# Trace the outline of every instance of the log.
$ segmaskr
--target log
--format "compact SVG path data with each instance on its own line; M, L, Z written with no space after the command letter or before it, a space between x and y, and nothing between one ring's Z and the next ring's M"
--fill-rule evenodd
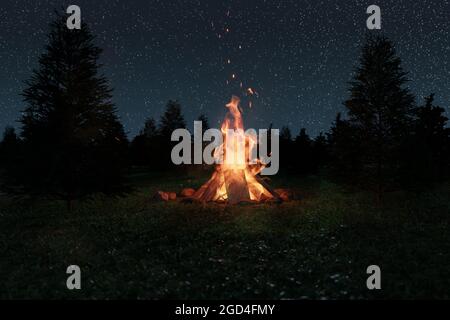
M169 195L167 192L159 191L158 191L154 194L153 198L154 200L163 201L168 201L169 199Z
M191 197L195 194L195 190L191 188L186 188L181 191L180 196L185 197Z
M275 189L275 191L283 201L287 201L291 200L292 196L292 192L290 190L286 189L278 188L279 189Z
M223 176L222 171L218 170L213 173L213 174L210 180L198 189L193 196L193 198L203 201L212 201L221 200L216 198L217 194L217 190L219 190L221 186L224 182L223 180Z
M247 183L245 176L245 171L242 169L233 170L229 169L224 171L223 175L224 175L225 184L228 198L228 204L234 204L238 203L242 201L250 201L250 196Z
M262 185L267 191L269 191L276 200L282 202L280 201L284 201L283 200L274 189L267 184L260 176L256 175L255 177L256 181Z
M169 200L176 200L177 197L175 192L169 192L168 195Z

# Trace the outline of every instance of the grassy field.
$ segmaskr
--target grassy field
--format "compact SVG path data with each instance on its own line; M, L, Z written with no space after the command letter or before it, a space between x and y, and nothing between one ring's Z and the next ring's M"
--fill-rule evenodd
M184 187L197 187L207 178L207 174L161 176L135 172L131 178L137 191L125 197L114 199L99 196L77 204L73 212L67 212L64 202L15 199L0 196L0 298L70 298L93 299L116 298L217 299L232 298L323 299L450 298L450 187L445 185L421 195L389 194L381 206L376 206L370 194L349 192L320 178L292 179L274 178L271 185L296 189L301 196L299 200L279 204L241 205L234 206L154 202L151 197L157 189L179 191ZM372 264L380 265L382 273L382 290L369 291L366 287L366 267ZM66 290L66 267L72 264L80 265L82 272L82 290Z

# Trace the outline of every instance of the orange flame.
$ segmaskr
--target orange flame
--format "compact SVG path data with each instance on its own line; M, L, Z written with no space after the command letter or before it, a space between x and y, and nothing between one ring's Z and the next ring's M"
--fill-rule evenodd
M239 107L240 99L234 95L231 100L226 106L228 110L227 114L222 124L221 129L223 136L223 144L214 150L214 158L222 160L222 163L217 165L216 170L208 181L194 194L194 198L204 201L214 201L227 200L233 203L247 200L256 201L260 201L274 198L273 194L265 187L258 180L257 176L264 167L260 160L251 161L253 152L256 151L257 141L257 136L244 132L244 125L242 115Z

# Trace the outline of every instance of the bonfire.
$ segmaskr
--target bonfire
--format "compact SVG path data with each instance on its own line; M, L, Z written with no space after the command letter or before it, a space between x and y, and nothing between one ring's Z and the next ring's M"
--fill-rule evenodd
M213 154L217 164L211 178L196 191L193 189L184 189L181 193L182 197L204 202L225 202L229 204L234 204L248 202L259 202L288 200L290 192L285 189L272 189L259 175L265 166L260 159L252 159L251 155L256 151L257 145L257 135L245 134L243 119L239 106L240 100L237 96L232 96L231 100L226 106L228 110L221 127L223 138L222 144L215 149ZM168 193L159 191L159 196L165 200L173 200L177 196L173 193Z
M258 175L265 166L259 159L251 162L249 157L257 146L257 141L255 136L245 134L243 120L239 107L240 98L233 96L230 102L226 105L228 111L222 124L221 129L223 136L223 144L216 148L214 153L214 157L222 159L221 163L216 165L216 169L211 178L194 193L193 198L202 201L226 201L231 204L242 202L257 201L266 201L270 199L278 199L279 195L266 184ZM230 129L235 133L230 137Z

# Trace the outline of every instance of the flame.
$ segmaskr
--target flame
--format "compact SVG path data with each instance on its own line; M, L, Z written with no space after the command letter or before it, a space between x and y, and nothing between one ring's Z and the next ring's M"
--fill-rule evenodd
M214 156L216 160L223 160L217 167L211 178L194 194L194 198L204 201L212 201L231 200L231 202L238 202L247 200L260 201L274 198L274 195L258 180L257 176L264 167L260 160L252 161L250 156L256 150L257 144L257 135L245 134L242 115L239 106L240 100L237 96L233 96L231 100L226 106L228 110L227 114L221 126L221 131L223 135L223 143L215 149Z

